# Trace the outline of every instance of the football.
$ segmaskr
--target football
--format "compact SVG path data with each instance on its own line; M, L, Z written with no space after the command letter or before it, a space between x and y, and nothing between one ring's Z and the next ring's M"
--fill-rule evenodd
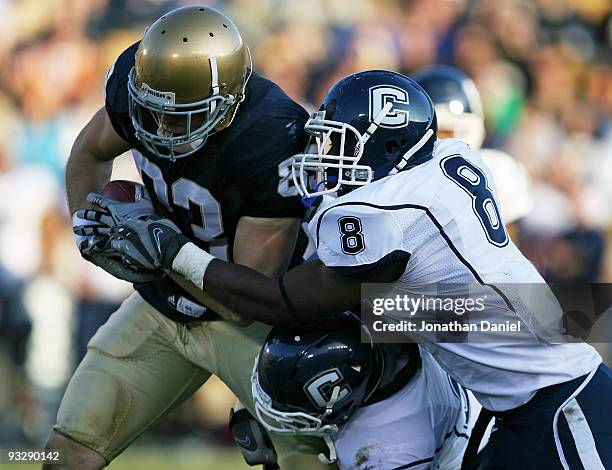
M135 201L136 188L143 185L134 181L124 180L112 180L106 184L103 190L102 195L111 200L121 202L131 202Z
M112 180L107 183L103 189L102 195L109 199L119 202L134 202L136 199L136 188L144 186L142 184L134 181L126 180ZM169 218L171 217L171 213L163 207L156 198L153 198L152 202L155 209L155 213L161 216Z

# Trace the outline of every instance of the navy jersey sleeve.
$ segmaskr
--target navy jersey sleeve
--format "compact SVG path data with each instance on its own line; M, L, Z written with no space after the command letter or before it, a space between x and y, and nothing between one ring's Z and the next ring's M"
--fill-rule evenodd
M135 62L135 56L139 43L139 41L125 50L117 59L107 73L104 86L105 96L105 108L112 124L116 132L125 140L130 142L133 135L133 131L129 114L128 94L127 87L129 73Z
M303 204L291 177L290 161L294 155L303 151L308 139L304 130L307 114L298 104L286 97L280 108L270 110L268 116L264 116L249 127L240 140L240 148L236 152L244 151L244 155L238 158L235 172L242 201L240 215L256 217L302 217L306 209Z

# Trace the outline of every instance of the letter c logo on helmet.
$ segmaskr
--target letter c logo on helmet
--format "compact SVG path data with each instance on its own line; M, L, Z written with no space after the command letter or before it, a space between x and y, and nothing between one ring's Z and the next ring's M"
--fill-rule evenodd
M407 126L409 122L409 99L407 91L398 87L390 85L380 85L369 88L369 119L372 123L388 102L392 102L392 112L387 113L386 117L379 123L380 127L389 128L398 128Z
M338 369L331 369L313 378L305 387L307 394L318 407L322 408L326 407L331 397L331 393L333 386L344 380ZM345 385L341 389L337 398L337 401L341 400L350 393L350 388ZM329 392L327 397L323 394L327 391Z

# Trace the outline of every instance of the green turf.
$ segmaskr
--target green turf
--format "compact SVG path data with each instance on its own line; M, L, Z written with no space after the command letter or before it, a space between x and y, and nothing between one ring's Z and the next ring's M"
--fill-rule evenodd
M203 447L189 446L156 447L136 446L128 449L106 468L113 470L246 470L257 468L247 466L240 455L238 449L207 447ZM0 465L1 470L40 470L40 465L22 464Z
M198 448L190 446L188 447L170 447L166 448L154 447L136 447L129 449L116 459L108 468L114 470L137 470L141 469L152 470L164 470L168 469L177 470L236 470L253 468L247 466L240 455L238 449L225 449L206 447Z

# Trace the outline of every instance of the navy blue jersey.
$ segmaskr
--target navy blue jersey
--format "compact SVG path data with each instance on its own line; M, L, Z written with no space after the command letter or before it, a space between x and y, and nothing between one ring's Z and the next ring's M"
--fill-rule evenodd
M306 111L283 92L277 85L255 73L251 75L246 87L246 96L230 126L209 136L204 147L192 155L173 161L160 158L147 151L135 136L135 131L128 113L128 75L135 62L136 43L123 52L108 73L105 86L106 110L117 133L131 145L135 161L143 181L158 206L163 206L168 215L195 244L217 256L232 259L231 249L238 221L242 216L261 217L302 217L305 210L290 179L288 159L303 150L307 141L304 125L308 117ZM197 319L209 319L213 316L168 278L159 281L135 286L142 296L162 313L176 321L182 322Z

